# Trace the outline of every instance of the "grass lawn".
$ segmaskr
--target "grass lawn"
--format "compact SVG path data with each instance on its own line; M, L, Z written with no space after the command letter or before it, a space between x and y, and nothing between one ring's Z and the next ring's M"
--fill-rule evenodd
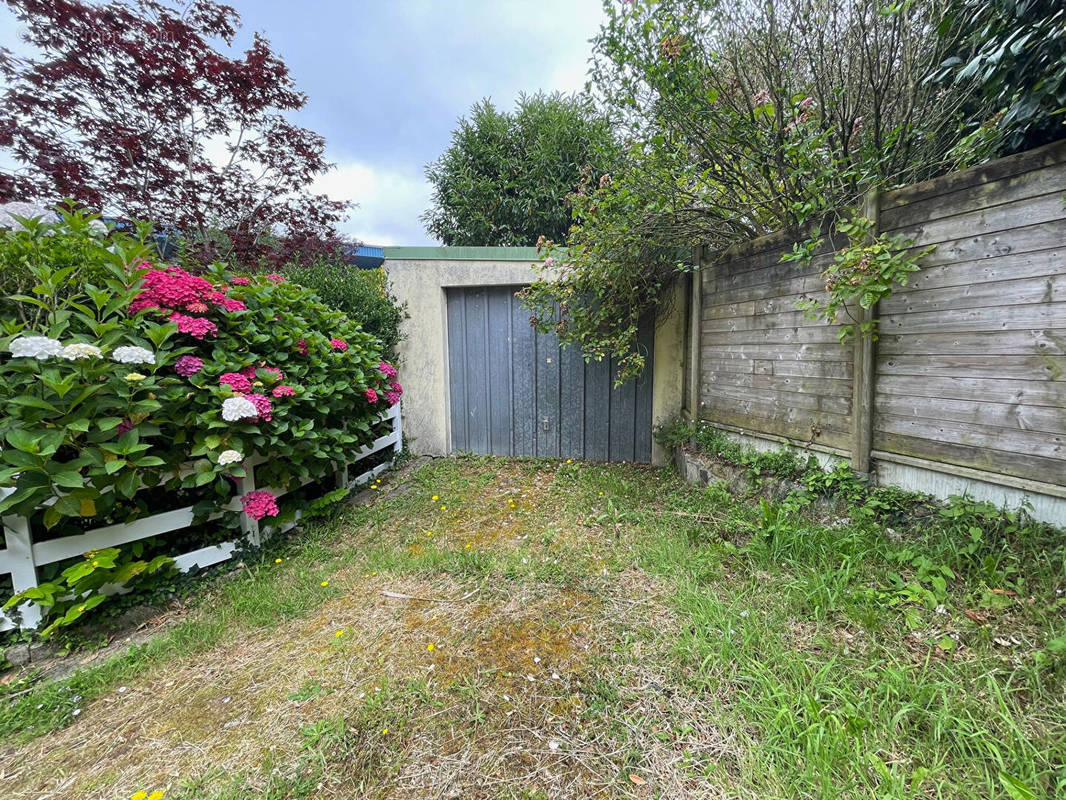
M49 685L37 685L0 703L0 796L7 798L128 798L138 791L164 790L167 800L239 798L838 798L1050 798L1066 796L1066 665L1053 640L1066 634L1062 538L1016 537L1005 546L965 536L935 515L908 528L851 522L845 510L815 506L799 511L734 499L720 488L687 487L672 471L616 465L469 458L435 460L396 486L387 476L376 500L318 524L234 576L217 581L163 633L126 654Z

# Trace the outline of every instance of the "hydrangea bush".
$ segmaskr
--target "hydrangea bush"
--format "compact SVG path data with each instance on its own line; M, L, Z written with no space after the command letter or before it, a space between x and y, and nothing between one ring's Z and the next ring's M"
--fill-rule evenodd
M34 276L32 293L9 297L7 302L33 311L0 321L0 437L0 485L15 489L0 501L0 513L37 514L48 528L67 518L100 518L121 522L129 499L144 487L206 491L213 499L196 510L205 513L230 501L247 459L258 454L267 460L256 466L257 484L284 488L330 471L332 464L347 462L381 431L381 416L402 394L394 367L381 359L376 340L355 322L321 304L312 293L275 274L258 277L232 275L219 265L202 276L151 261L143 242L114 235L104 239L64 220L0 234L0 267L11 253L32 250L45 255L28 267ZM46 254L52 240L68 244L79 233L98 264L99 281L85 282L71 269L50 264ZM274 496L260 489L241 498L245 512L256 520L279 513Z

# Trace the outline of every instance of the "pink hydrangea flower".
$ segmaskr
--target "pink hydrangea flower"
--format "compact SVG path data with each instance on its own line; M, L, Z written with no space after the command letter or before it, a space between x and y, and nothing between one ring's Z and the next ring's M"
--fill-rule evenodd
M191 274L177 267L168 267L164 269L151 269L143 276L143 285L141 291L130 305L129 310L132 315L149 308L161 308L173 310L187 307L191 304L203 302L206 293L214 290L213 285L208 280ZM151 267L149 263L143 262L140 267Z
M264 366L266 367L262 367L262 371L269 373L272 380L278 381L283 380L284 374L279 368L268 366Z
M372 404L377 402L379 398L377 392L373 389L367 389L364 394L368 402Z
M250 518L257 521L267 516L277 517L279 513L276 496L269 491L257 490L245 494L241 499L244 512Z
M390 388L399 396L403 394L403 390L402 385L395 381L391 381L390 384Z
M258 421L266 421L268 422L272 420L272 405L270 399L261 394L248 394L244 396L254 404L258 413Z
M187 378L199 372L203 366L203 359L193 356L183 356L176 361L174 369L177 373L183 377Z
M206 313L210 308L202 302L197 301L197 302L187 304L185 308L189 311L195 313Z
M245 303L239 300L231 298L224 298L221 303L222 307L228 312L233 312L246 310L246 306Z
M244 374L231 372L222 374L219 379L219 386L229 385L235 392L245 393L250 392L252 388L249 380Z
M380 361L378 367L379 370L385 378L396 378L398 374L396 368L388 362Z
M198 339L203 340L205 336L217 334L217 326L209 320L202 318L188 316L177 312L173 312L169 319L177 324L179 332L183 333L187 333Z
M255 380L257 376L257 367L254 365L250 365L241 369L239 373L250 381Z
M250 279L246 277L235 277L232 281L232 285L242 286L246 286L250 285Z
M272 395L276 398L287 396L292 396L296 393L292 386L284 385L285 384L276 386L272 390Z
M303 355L308 355L309 350L306 339L302 338L297 342L295 349Z
M384 393L387 402L389 406L393 406L397 404L400 400L400 395L393 391L387 391Z
M282 275L276 273L266 274L265 278L277 284L282 283L287 281Z
M347 343L343 340L338 338L334 338L330 340L331 349L337 350L342 352L347 351L348 347Z

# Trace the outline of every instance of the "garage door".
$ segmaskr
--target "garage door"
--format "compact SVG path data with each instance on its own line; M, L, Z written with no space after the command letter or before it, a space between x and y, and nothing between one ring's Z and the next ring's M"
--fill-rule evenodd
M517 286L496 286L447 290L449 381L452 450L496 455L571 458L607 461L651 461L652 361L653 324L642 325L638 346L648 361L642 378L612 389L618 368L614 360L586 363L574 348L561 348L554 334L536 334L529 323L530 313L514 295Z

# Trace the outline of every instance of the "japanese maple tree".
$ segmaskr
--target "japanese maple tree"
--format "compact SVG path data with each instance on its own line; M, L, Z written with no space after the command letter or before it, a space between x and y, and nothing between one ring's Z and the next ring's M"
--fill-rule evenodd
M0 145L18 161L18 168L0 175L0 199L73 200L105 213L175 226L207 257L224 256L247 262L289 248L306 253L335 241L335 224L344 216L346 205L307 190L314 178L332 167L324 158L324 138L286 118L306 104L307 96L296 89L286 65L259 33L244 54L230 55L241 18L233 8L205 0L196 0L180 6L153 0L133 0L93 3L76 0L5 0L24 27L23 37L32 55L0 51L0 72L6 85L0 94Z

